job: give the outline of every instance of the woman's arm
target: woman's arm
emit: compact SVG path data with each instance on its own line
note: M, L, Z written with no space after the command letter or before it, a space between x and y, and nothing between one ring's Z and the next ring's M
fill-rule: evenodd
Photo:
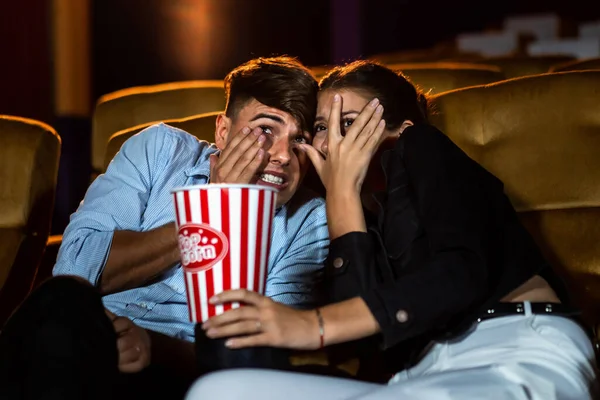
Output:
M380 328L378 323L364 301L359 297L355 297L342 302L329 305L321 309L321 314L323 319L324 337L324 342L325 346L347 342L371 336L379 332Z
M403 273L396 279L363 292L361 296L380 325L385 348L407 339L432 330L445 330L461 316L475 311L492 288L488 284L496 269L490 262L494 262L488 251L496 245L491 238L495 235L501 239L503 234L495 232L501 228L495 224L494 213L503 211L489 209L496 203L492 197L503 195L501 183L469 157L445 135L432 126L422 125L407 128L401 137L387 168L405 168L410 199L420 225L425 232L429 256L419 258L420 263L411 272ZM386 249L395 240L394 227L390 225L389 242L386 237ZM394 202L394 188L388 187L388 202ZM397 224L394 219L386 215L386 220ZM335 269L337 274L352 273Z
M339 188L327 192L326 205L327 217L330 240L333 240L350 232L367 232L365 220L360 197L360 193L352 190L344 190L344 188Z
M316 310L297 310L274 301L255 292L244 290L233 290L216 295L213 299L215 304L222 304L230 302L244 302L244 307L233 309L206 322L202 326L208 337L214 338L231 337L226 343L227 347L238 348L260 346L269 346L308 350L321 348L321 327L323 331L323 342L325 346L354 340L370 336L380 331L377 322L362 299L357 297L339 303L326 306L320 309L323 325L319 323Z
M326 198L327 206L327 218L331 240L350 232L366 232L366 228L360 196L362 187L370 162L384 135L386 122L382 119L383 109L376 98L366 105L348 130L343 135L340 128L340 116L342 108L342 99L340 95L336 94L331 106L331 111L327 125L328 154L326 159L313 147L309 145L301 146L313 164L327 192Z
M429 258L419 257L420 264L411 271L391 271L380 248L383 244L373 235L357 232L349 233L332 240L326 266L326 275L331 301L341 301L360 296L378 323L386 348L433 329L443 329L462 313L472 312L490 290L489 279L495 267L489 264L489 247L497 245L490 239L498 227L490 222L492 213L502 210L489 210L494 202L489 196L503 195L500 181L496 180L472 160L443 134L431 126L414 126L406 129L390 160L388 174L396 172L396 178L390 182L386 220L385 247L391 255L397 246L404 246L413 239L408 225L418 222L426 234ZM409 197L401 190L395 190L394 185L410 191L410 201L415 213L409 219L402 214L394 214L394 207L399 207ZM409 252L403 257L414 257Z
M403 274L397 280L384 277L384 266L377 262L377 251L368 233L351 232L332 240L326 266L333 294L339 302L322 308L326 345L358 339L381 332L386 348L435 328L442 329L458 314L476 309L489 289L487 280L491 272L488 262L487 251L490 225L486 191L481 185L494 184L482 178L485 171L469 158L440 132L431 127L413 128L405 130L405 156L403 161L414 196L415 207L427 236L431 257L412 272ZM248 336L232 339L229 345L236 347L266 345L299 349L314 349L319 331L318 319L315 311L295 311L257 294L241 295L235 290L217 296L217 302L241 301L249 305L214 318L204 326L214 337Z

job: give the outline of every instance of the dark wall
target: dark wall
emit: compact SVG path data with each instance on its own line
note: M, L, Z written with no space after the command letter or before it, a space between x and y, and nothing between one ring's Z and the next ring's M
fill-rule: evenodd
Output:
M362 0L363 20L363 37L362 56L397 50L429 48L441 41L452 41L457 33L483 30L487 28L501 28L504 16L548 12L557 13L568 22L565 26L566 33L577 34L577 22L600 19L600 8L587 1L581 0L508 0L486 1L462 0L445 1L403 0Z
M50 60L50 27L49 2L42 0L0 0L0 114L8 114L37 119L47 122L51 122L52 112L52 105L51 84L52 80Z
M297 55L305 64L322 64L329 61L329 0L264 0L260 1L220 0L95 0L93 4L93 23L94 91L95 97L125 87L191 79L221 79L233 67L254 57L281 54Z

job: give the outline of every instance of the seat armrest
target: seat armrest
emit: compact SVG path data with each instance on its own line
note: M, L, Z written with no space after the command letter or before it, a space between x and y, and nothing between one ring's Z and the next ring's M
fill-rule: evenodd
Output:
M50 235L47 241L46 246L42 260L39 266L34 279L33 288L36 288L41 283L52 276L52 270L56 262L59 249L62 243L62 235Z

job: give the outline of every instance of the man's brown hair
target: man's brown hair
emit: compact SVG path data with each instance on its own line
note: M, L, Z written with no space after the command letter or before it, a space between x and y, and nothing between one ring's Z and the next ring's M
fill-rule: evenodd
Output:
M311 72L295 58L284 56L253 59L232 70L225 78L225 90L227 99L226 106L226 116L233 119L244 105L254 99L267 106L279 109L290 114L293 118L297 120L302 131L313 132L313 126L316 113L318 84Z

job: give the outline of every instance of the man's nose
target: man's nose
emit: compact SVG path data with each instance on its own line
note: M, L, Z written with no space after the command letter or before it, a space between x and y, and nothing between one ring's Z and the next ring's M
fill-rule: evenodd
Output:
M270 156L270 163L276 163L280 165L288 165L291 159L291 145L287 138L279 138L273 143L268 152Z

